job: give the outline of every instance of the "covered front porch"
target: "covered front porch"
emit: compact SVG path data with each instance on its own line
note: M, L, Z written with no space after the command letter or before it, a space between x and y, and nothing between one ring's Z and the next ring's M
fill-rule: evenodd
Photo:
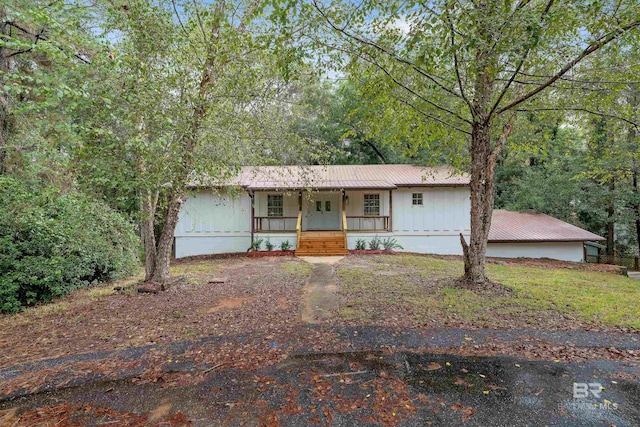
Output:
M333 189L318 191L309 190L289 191L252 191L252 235L274 237L289 235L295 236L296 250L308 254L317 248L320 255L328 252L347 252L347 233L382 233L392 231L392 212L393 194L391 189L360 189L354 190Z

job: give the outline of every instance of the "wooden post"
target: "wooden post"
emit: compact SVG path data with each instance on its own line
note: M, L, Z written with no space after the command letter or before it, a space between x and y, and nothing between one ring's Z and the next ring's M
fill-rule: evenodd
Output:
M342 215L343 216L345 215L346 207L346 192L343 188L341 191L342 195L341 209ZM344 223L343 225L343 230L344 228ZM342 218L341 219L342 221Z
M393 195L393 190L389 190L389 217L388 222L387 231L392 232L393 230L393 198L392 193Z
M634 270L638 271L639 269L640 271L640 258L639 256L635 256L634 261Z
M303 191L301 191L299 192L298 203L298 215L301 219L302 218L303 202ZM302 228L302 221L300 221L300 228Z
M251 246L252 248L254 242L255 224L255 209L254 204L255 198L255 194L251 191L249 193L251 201Z

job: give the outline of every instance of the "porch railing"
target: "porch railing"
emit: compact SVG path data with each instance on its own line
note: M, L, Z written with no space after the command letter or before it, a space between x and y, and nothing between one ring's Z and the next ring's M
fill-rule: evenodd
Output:
M296 231L297 227L297 221L299 220L299 216L292 217L286 216L281 216L277 217L273 216L268 217L255 217L255 232L280 232L287 231L292 232Z
M346 216L346 225L348 225L349 231L389 231L389 216Z

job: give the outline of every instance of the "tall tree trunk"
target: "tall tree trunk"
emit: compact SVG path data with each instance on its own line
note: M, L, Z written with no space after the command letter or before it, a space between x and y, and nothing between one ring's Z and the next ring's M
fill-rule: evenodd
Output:
M9 60L7 50L3 43L0 42L0 175L6 174L7 165L7 156L9 133L9 121L10 114L8 94L4 91L1 77L7 74L9 70ZM6 12L3 6L0 5L0 41L4 40L4 36L8 35L8 28Z
M472 156L470 189L471 195L471 232L469 246L465 241L464 236L460 234L461 243L463 248L464 268L464 280L473 284L483 284L486 279L485 274L486 252L488 238L491 225L495 196L495 168L498 156L511 133L516 119L516 113L512 111L506 122L499 137L492 146L491 141L491 124L486 121L474 123L472 131Z
M206 55L199 85L198 99L193 106L192 113L186 127L186 130L179 141L182 143L180 171L176 180L172 184L173 189L168 197L168 201L162 227L160 231L155 249L154 265L148 268L151 280L164 284L169 278L171 253L175 231L181 206L185 199L186 191L186 186L193 168L194 158L203 121L207 113L207 107L211 101L209 97L212 85L215 81L215 67L217 58L216 45L222 24L225 20L225 1L219 1L215 7L213 24L206 49ZM253 10L259 6L260 2L253 2L238 25L237 30L242 33L245 29L246 21L253 15Z
M480 284L485 282L485 270L486 248L487 241L493 207L493 196L494 184L493 179L488 179L487 166L489 160L491 143L490 126L487 124L475 122L472 131L470 195L471 199L471 220L470 241L467 249L463 243L463 252L465 256L465 280L474 284Z
M615 252L614 248L615 240L614 242L615 232L615 208L614 201L615 183L615 179L611 178L609 182L609 190L607 212L606 234L607 242L606 254L609 256L614 256ZM609 262L613 262L613 260L609 260Z
M631 206L634 217L638 250L638 254L640 257L640 192L638 186L638 176L640 172L640 165L638 162L636 156L632 160L632 206ZM635 126L630 126L628 129L628 140L630 151L637 154L639 146L638 134ZM640 85L634 84L628 98L629 104L637 111L638 105L640 102Z
M638 255L640 255L640 192L638 186L638 172L637 167L634 163L634 169L632 177L632 187L634 200L633 209L635 220L636 237L637 241L638 249Z
M174 189L168 197L168 204L155 249L154 265L146 267L148 279L162 283L166 282L170 275L170 262L175 230L178 220L178 215L186 193L185 188L192 170L197 143L202 122L206 115L207 107L207 99L210 88L214 59L210 51L207 60L200 84L200 93L199 100L194 107L186 132L182 137L183 144L181 168L181 176L173 184Z

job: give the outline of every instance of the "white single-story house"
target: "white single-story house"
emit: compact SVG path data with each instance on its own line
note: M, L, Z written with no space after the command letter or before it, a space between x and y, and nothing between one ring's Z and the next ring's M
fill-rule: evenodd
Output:
M191 192L182 207L175 233L175 254L177 258L196 255L247 251L255 240L269 241L277 247L286 240L298 255L343 254L349 249L355 249L357 240L395 239L403 251L438 254L461 254L460 233L468 240L470 231L470 195L468 174L454 174L448 167L428 168L410 165L334 165L330 166L283 166L243 167L235 178L220 183L198 181L191 184ZM488 256L550 258L580 262L584 258L583 241L603 240L599 236L545 215L495 211L488 249Z

